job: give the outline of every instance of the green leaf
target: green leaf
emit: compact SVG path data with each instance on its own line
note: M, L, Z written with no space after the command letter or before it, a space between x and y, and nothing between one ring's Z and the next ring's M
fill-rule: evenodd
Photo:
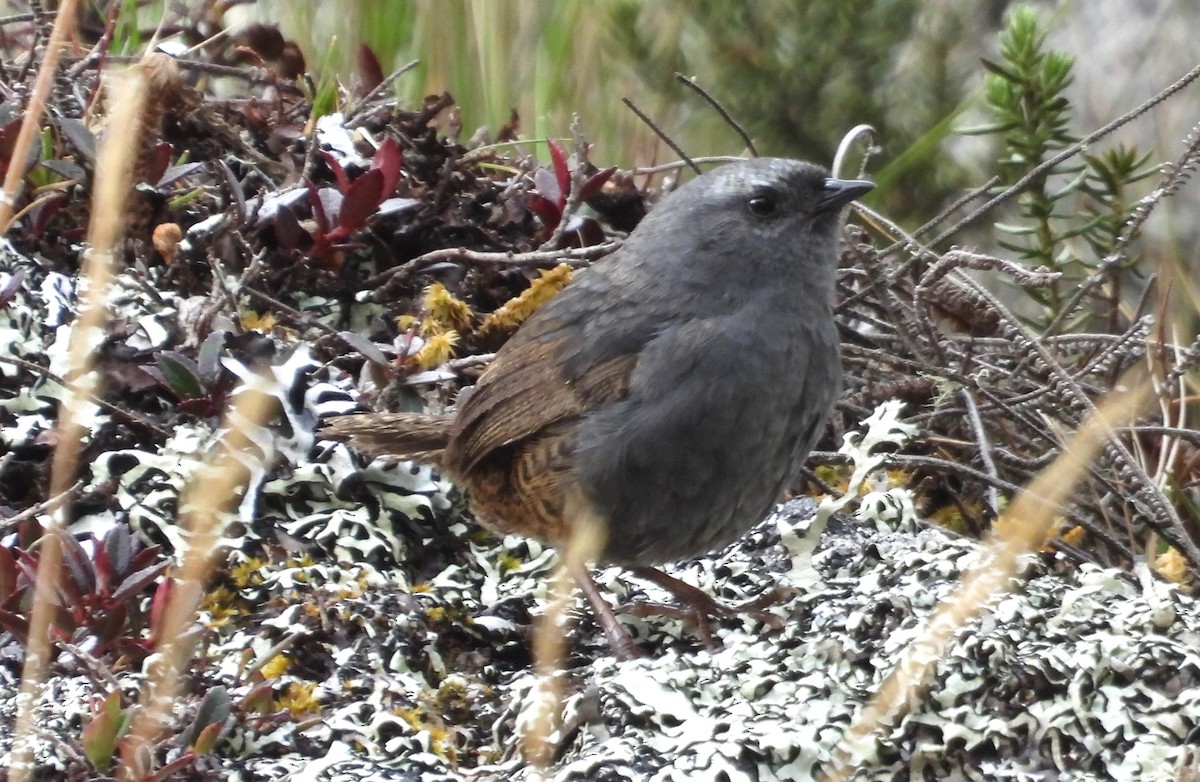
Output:
M194 361L174 351L161 351L155 355L155 359L169 387L183 399L193 399L203 397L206 392L200 378L198 367Z
M194 746L198 754L204 754L205 750L200 749L201 742L207 744L209 749L216 742L225 723L232 713L232 704L226 688L219 685L207 690L198 708L196 716L181 736L181 742L186 746Z
M1020 236L1031 235L1035 234L1035 229L1029 226L1012 224L995 223L994 226L997 230L1008 234Z
M1008 82L1018 83L1022 81L1020 76L1007 68L996 62L982 57L980 61L984 68L1004 80Z
M107 772L112 765L123 726L129 724L123 718L121 706L121 697L119 692L113 692L107 696L96 713L83 729L81 740L84 752L95 769L101 773Z

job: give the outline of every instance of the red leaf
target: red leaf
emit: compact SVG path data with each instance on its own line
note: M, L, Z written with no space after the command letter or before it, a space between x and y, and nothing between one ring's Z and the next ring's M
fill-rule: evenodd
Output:
M187 749L178 757L162 766L152 774L146 776L147 782L162 782L177 772L183 770L196 762L197 755L193 749Z
M403 159L402 152L395 139L389 136L382 143L373 156L371 166L372 170L380 170L384 177L382 189L383 196L380 200L389 197L395 193L399 181Z
M257 712L266 713L272 710L273 683L269 681L264 681L252 687L242 698L239 704L239 708L246 713L252 713Z
M112 601L122 601L135 595L166 570L170 563L166 559L155 564L130 574L125 580L114 589L111 597Z
M60 579L60 587L66 590L73 586L75 590L70 593L75 605L67 606L74 609L85 595L93 594L96 590L96 575L93 563L82 546L73 536L66 534L61 534L62 561L66 567L68 578Z
M534 195L529 204L529 208L542 222L548 232L552 232L558 225L561 220L562 212L559 206L547 199L539 195Z
M9 548L0 546L0 606L17 590L18 575L16 562Z
M31 588L36 582L38 565L37 560L27 551L18 551L15 563L16 568L24 578L25 583L20 586L23 588Z
M0 609L0 628L14 636L23 644L26 642L28 635L28 619L21 613Z
M373 167L354 181L346 192L339 216L339 228L347 235L362 228L378 208L383 199L383 191L385 176L382 170Z
M0 162L4 163L5 169L10 161L14 149L15 143L22 121L22 115L16 117L0 128Z
M118 578L123 577L125 573L130 572L130 565L133 558L133 539L128 527L123 525L119 525L112 528L104 539L102 549L110 563L110 568L106 572L114 575ZM96 559L99 564L99 551ZM110 583L116 580L110 578Z
M208 724L205 728L201 730L193 744L193 748L197 755L202 755L207 754L212 751L220 737L223 728L223 724L218 722L214 722Z
M139 549L125 567L119 572L128 573L143 569L158 560L161 554L161 547L157 546L150 546L150 547ZM126 531L126 535L130 534Z
M276 240L281 248L289 250L298 248L305 244L311 242L311 237L304 231L292 210L285 206L281 206L277 212L273 224L273 228Z
M384 76L381 65L377 56L371 48L365 44L360 44L357 54L357 62L360 79L360 93L365 95L382 83Z
M557 180L560 195L557 204L561 210L565 205L570 191L571 179L567 163L567 157L565 151L557 141L549 138L548 143L553 166L553 170Z
M91 718L81 733L81 743L85 754L97 771L103 774L109 770L115 757L121 723L120 693L112 693L106 700L93 703Z
M151 638L156 642L160 640L159 635L164 619L165 612L173 589L173 579L167 577L158 583L153 597L151 601L149 621L149 625L151 632Z
M163 142L156 144L153 150L153 165L148 174L147 183L153 185L157 186L170 165L172 154L172 149L170 144Z
M318 189L311 182L307 181L305 183L309 193L309 200L315 222L316 220L319 235L327 234L330 229L329 221L325 212Z
M345 197L341 191L332 187L323 187L316 192L327 224L331 231L340 221L340 216L343 202Z
M19 268L10 276L8 281L3 288L0 288L0 308L2 308L15 298L16 293L21 289L25 276L25 270Z
M614 166L600 171L594 174L582 183L580 190L580 196L581 200L586 200L599 193L603 186L612 176L618 169Z
M129 610L125 604L116 604L107 607L103 610L91 612L88 617L89 628L99 641L102 648L107 649L123 636L128 628Z
M106 547L93 538L94 554L93 568L96 576L96 591L100 593L108 592L113 582L113 565Z
M56 197L52 197L40 202L39 206L35 208L31 216L32 232L36 235L44 234L50 221L68 202L67 195L60 195Z
M325 150L320 150L320 153L333 173L338 186L338 190L343 193L347 192L350 186L350 182L348 176L338 160L329 152Z

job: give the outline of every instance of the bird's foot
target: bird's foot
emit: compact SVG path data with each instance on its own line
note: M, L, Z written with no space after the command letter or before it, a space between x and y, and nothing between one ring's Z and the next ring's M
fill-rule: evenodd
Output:
M714 619L740 615L747 615L775 629L781 629L783 625L781 618L765 609L795 594L794 588L778 587L770 590L752 600L732 605L720 602L702 590L655 568L641 567L631 570L634 574L657 585L672 594L680 605L645 601L631 603L622 609L628 613L641 617L657 615L680 619L694 627L698 638L709 649L719 647L713 632L712 623Z
M619 611L638 617L663 616L679 619L693 627L699 641L708 649L719 648L712 624L714 619L747 615L775 629L782 629L783 623L780 618L766 609L793 595L796 590L785 587L774 588L752 600L732 605L720 602L704 591L655 568L642 567L633 569L632 573L657 585L670 593L679 604L639 601L620 606ZM647 656L617 618L614 609L604 598L599 587L586 566L572 572L587 600L615 656L624 661Z
M623 661L637 659L647 655L637 646L629 632L618 620L613 609L600 593L600 589L587 567L581 567L572 573L592 608L595 617L604 632L609 645L616 657Z

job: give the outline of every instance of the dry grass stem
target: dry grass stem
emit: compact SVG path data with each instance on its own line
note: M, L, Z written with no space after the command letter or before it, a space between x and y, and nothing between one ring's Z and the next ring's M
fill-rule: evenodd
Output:
M62 0L57 10L54 24L46 44L45 50L34 85L25 108L24 115L12 152L8 159L12 161L23 161L28 159L31 148L40 131L40 126L46 103L56 72L64 42L77 16L78 0ZM23 165L10 164L4 180L3 196L0 200L0 235L6 235L13 219L13 205L17 202L26 171Z
M561 725L561 712L564 700L562 678L569 618L567 613L574 598L574 581L571 574L585 568L588 562L594 561L603 547L605 532L604 522L589 512L572 513L572 533L550 585L550 599L534 633L532 648L536 682L530 693L525 722L526 728L521 737L522 754L530 763L546 768L552 761L556 744L553 736Z
M92 370L92 351L100 340L108 317L108 295L113 273L113 248L122 235L126 198L131 188L130 173L136 145L137 127L145 92L141 77L131 73L114 86L111 121L98 155L92 213L82 279L86 282L81 313L73 328L70 341L68 382L58 418L56 446L51 468L50 495L57 498L69 491L73 483L84 436L85 405L98 395L97 376ZM25 782L31 770L33 717L38 692L47 672L51 649L50 628L54 613L62 556L60 539L63 505L56 505L49 513L41 541L35 596L31 613L14 738L10 782Z
M227 433L220 443L218 454L187 483L180 502L189 544L178 566L178 577L163 613L163 623L156 631L159 642L155 650L157 658L140 698L141 708L136 711L121 754L127 759L156 740L178 696L181 672L191 653L190 635L184 632L193 621L211 571L211 561L231 513L237 504L248 477L240 455L256 453L257 448L247 433L249 429L262 426L273 410L271 396L245 392L236 395L226 420ZM127 762L122 770L128 774L131 765Z
M1043 547L1058 518L1058 506L1065 502L1112 436L1113 430L1138 414L1150 397L1149 384L1132 378L1130 373L1103 401L1064 448L1064 452L1021 493L996 524L994 533L981 549L979 563L964 575L956 592L929 617L917 639L912 642L842 738L821 778L826 782L844 782L874 756L874 737L903 717L920 696L934 667L944 656L949 643L968 622L1001 595L1011 590L1021 569L1020 558Z

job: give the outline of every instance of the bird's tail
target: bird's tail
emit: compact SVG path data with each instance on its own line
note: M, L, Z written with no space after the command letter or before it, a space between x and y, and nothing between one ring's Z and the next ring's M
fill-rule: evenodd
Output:
M440 466L444 450L450 438L452 416L409 413L371 413L341 416L328 420L319 431L320 437L348 442L353 448L373 457L386 457L424 462Z

